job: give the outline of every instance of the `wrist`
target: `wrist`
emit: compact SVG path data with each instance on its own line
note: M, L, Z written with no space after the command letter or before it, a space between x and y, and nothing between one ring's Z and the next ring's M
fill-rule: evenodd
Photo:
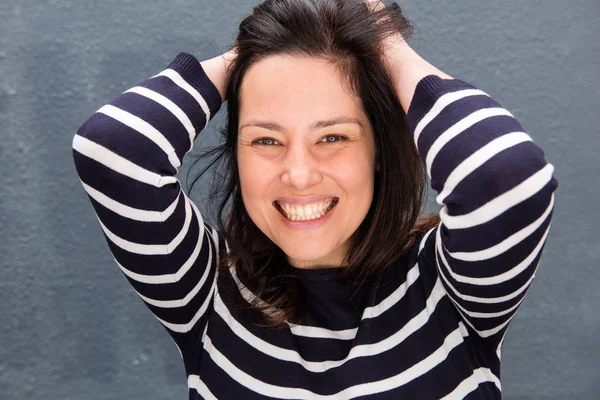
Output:
M386 44L386 62L395 86L397 95L404 110L407 114L417 85L424 77L431 75L436 75L443 79L453 79L451 76L438 69L423 58L403 41L390 44Z
M220 93L222 101L226 101L226 89L228 82L228 70L233 60L234 53L231 51L208 60L202 61L201 65L208 77Z

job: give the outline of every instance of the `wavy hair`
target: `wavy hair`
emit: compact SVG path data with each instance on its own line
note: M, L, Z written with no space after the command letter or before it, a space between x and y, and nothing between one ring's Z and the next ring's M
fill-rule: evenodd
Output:
M353 236L353 244L340 269L340 277L356 287L366 284L410 250L420 233L440 223L438 215L420 214L427 189L426 173L405 122L405 116L383 58L382 41L389 36L401 34L406 40L414 30L395 3L374 12L361 0L267 0L255 7L252 13L241 22L238 34L233 46L237 52L236 60L230 65L227 92L227 124L222 130L222 144L203 154L213 159L200 175L216 164L218 168L210 197L217 200L219 229L226 239L230 250L221 257L221 273L233 267L238 278L255 296L254 300L241 306L262 310L263 326L284 326L286 322L298 322L302 317L305 291L301 280L289 264L283 251L260 231L248 215L242 200L237 159L237 149L241 86L246 73L252 65L269 56L284 54L320 58L333 64L359 98L372 126L379 168L375 176L373 201L367 215Z

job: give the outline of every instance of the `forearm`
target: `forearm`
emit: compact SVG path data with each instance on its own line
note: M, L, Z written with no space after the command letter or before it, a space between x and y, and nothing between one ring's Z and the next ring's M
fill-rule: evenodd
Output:
M403 41L397 40L386 44L386 60L388 67L393 79L397 94L405 113L407 113L413 98L417 84L425 77L429 75L436 75L443 79L453 79L452 77L437 68L425 60Z
M76 169L90 196L105 208L114 209L116 213L129 214L118 204L144 211L137 213L146 218L161 220L160 213L170 206L180 195L180 188L176 177L177 171L197 135L221 106L219 94L203 71L198 61L188 54L181 53L164 71L128 90L93 114L78 130L73 140L73 146Z

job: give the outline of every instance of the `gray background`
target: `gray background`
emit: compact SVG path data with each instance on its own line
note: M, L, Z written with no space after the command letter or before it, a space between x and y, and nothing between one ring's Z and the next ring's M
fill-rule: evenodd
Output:
M0 4L0 399L186 399L186 376L175 345L128 285L111 258L95 216L74 171L70 146L74 132L94 111L126 89L161 70L180 51L185 50L202 59L218 55L231 43L241 17L249 12L255 1L227 1L207 0L141 1L3 0ZM559 184L553 226L535 283L507 335L503 355L503 388L506 399L599 399L600 357L599 220L597 216L600 194L597 156L600 152L600 3L596 0L543 0L493 2L422 0L403 3L407 16L418 26L412 44L423 56L442 69L485 90L515 114L555 167ZM202 137L210 141L223 121L222 111ZM193 195L206 210L201 187Z

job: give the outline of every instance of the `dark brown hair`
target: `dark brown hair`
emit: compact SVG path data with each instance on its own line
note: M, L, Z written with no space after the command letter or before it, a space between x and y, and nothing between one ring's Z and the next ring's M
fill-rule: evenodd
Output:
M360 99L373 129L379 171L375 174L374 197L368 214L353 236L353 245L344 260L340 275L356 286L366 284L403 255L413 246L418 235L439 223L438 215L420 214L427 187L426 175L412 138L406 127L405 117L390 76L382 60L382 39L399 33L406 39L412 32L412 27L396 3L374 12L361 0L267 0L254 8L252 13L241 22L235 44L237 58L230 68L227 92L227 125L222 131L224 143L204 154L212 156L213 160L203 172L215 164L219 166L212 194L219 202L219 227L228 242L229 252L221 257L221 270L234 264L237 277L257 298L249 305L263 311L263 325L274 327L299 320L303 312L303 285L281 250L261 232L249 217L242 200L237 162L238 121L241 85L246 72L255 63L271 55L284 54L318 57L334 64Z

